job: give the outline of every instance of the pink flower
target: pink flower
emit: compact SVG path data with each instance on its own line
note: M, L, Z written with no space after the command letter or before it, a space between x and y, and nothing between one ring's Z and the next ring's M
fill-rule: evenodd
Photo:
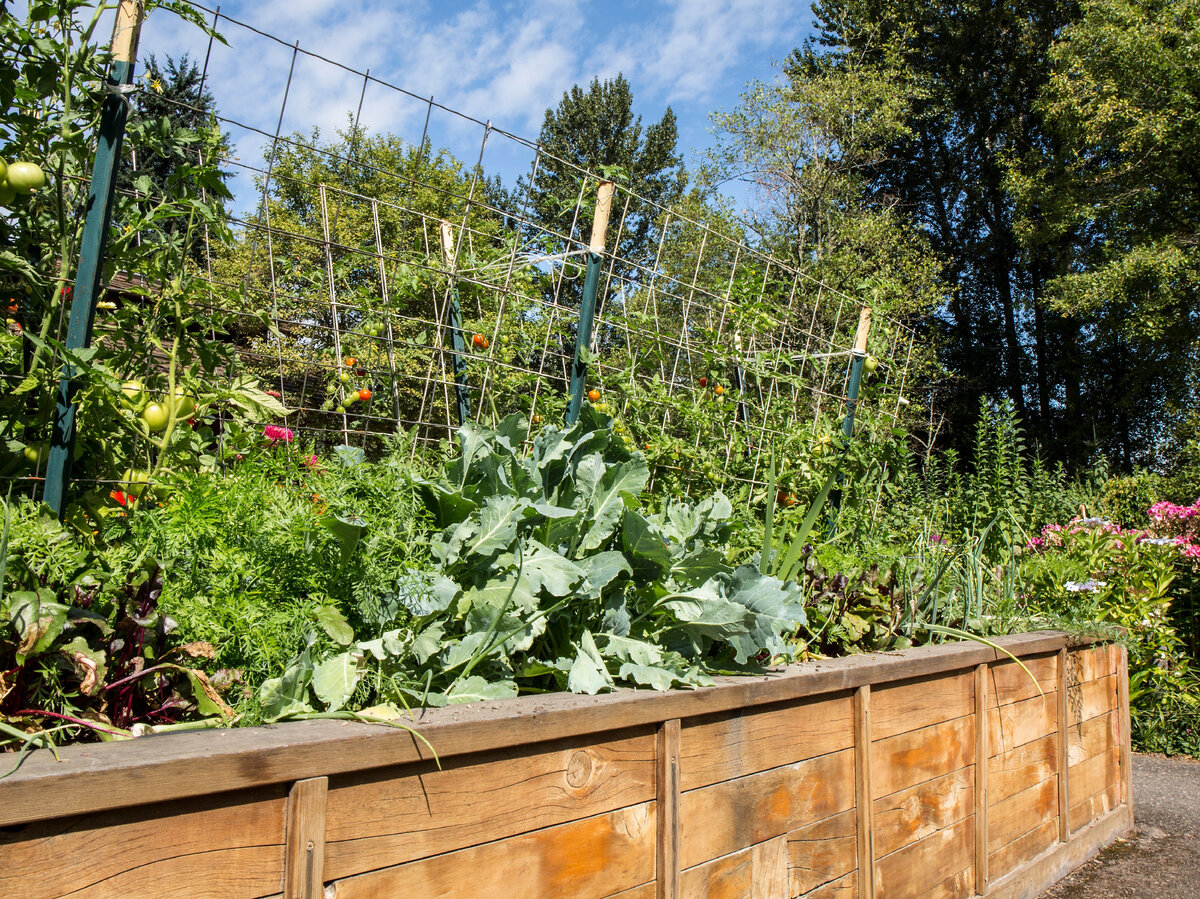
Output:
M263 435L273 443L278 441L289 442L293 439L293 432L287 428L271 425L267 425L264 429Z
M304 463L308 468L313 469L318 468L318 458L316 454L312 454Z

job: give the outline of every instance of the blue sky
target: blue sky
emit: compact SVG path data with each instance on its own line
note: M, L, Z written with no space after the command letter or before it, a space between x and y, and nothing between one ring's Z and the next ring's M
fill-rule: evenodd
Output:
M679 147L690 164L711 144L709 113L734 107L747 82L775 78L772 62L782 60L808 33L812 16L807 4L776 0L664 0L653 2L570 0L399 2L395 0L226 0L220 11L282 40L283 45L223 22L220 28L233 47L214 47L209 63L209 83L223 115L271 134L275 129L292 54L290 44L371 75L517 135L535 140L544 114L574 84L624 73L633 88L636 110L647 124L658 119L669 104L679 121ZM282 125L284 134L319 127L326 133L344 124L363 96L362 121L371 129L392 131L416 143L424 126L426 104L372 84L362 96L363 78L301 55L294 74ZM147 18L139 55L189 52L202 63L208 45L204 34L161 10ZM478 156L483 129L435 110L431 132L434 141L470 163ZM533 158L502 139L489 139L484 165L511 182ZM263 138L233 127L239 155L254 165L261 159Z

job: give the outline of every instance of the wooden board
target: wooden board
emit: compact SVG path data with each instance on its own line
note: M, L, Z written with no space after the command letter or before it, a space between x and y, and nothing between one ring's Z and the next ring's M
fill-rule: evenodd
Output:
M849 748L853 743L853 713L850 693L835 698L801 701L784 706L749 710L693 719L684 724L682 735L681 766L681 786L684 791Z
M1115 675L1118 670L1118 647L1115 643L1071 653L1072 658L1070 667L1076 681L1081 683Z
M850 749L683 793L680 799L681 838L680 843L681 866L685 869L787 833L813 821L828 817L854 807L853 753Z
M1058 733L1051 733L1039 739L1003 753L993 755L988 761L988 797L990 805L995 805L1039 783L1056 777L1059 770Z
M1101 818L1117 808L1120 803L1120 783L1109 786L1103 791L1073 805L1070 811L1070 820L1072 833Z
M787 838L791 895L795 896L808 893L820 887L845 878L849 874L857 870L857 835L855 810L853 809L789 832Z
M1050 819L1057 817L1058 801L1058 789L1057 778L1052 778L1030 787L990 807L989 812L988 851L989 855Z
M679 816L681 736L681 723L679 719L670 719L659 726L656 736L656 772L655 776L657 819L656 848L656 899L678 899L680 887L680 864L679 853L680 825Z
M1073 767L1092 757L1110 752L1121 744L1118 732L1118 712L1114 711L1091 718L1068 730L1068 755L1069 765Z
M975 844L973 815L953 825L877 860L875 874L875 895L880 899L906 899L939 895L971 895L974 886L973 861ZM945 893L948 880L950 886L960 883L966 892Z
M604 897L645 884L653 878L655 859L655 803L647 803L508 838L336 881L326 889L327 899L359 899L410 896L426 899L494 895L502 884L504 899L543 899L551 896Z
M973 764L976 745L975 718L971 716L959 718L873 742L871 746L872 798L880 798L915 785L931 780Z
M655 798L655 735L643 731L635 735L591 744L583 739L555 742L535 749L507 750L447 761L442 771L429 763L336 779L329 792L326 817L325 879L333 880L381 867L405 862L641 803Z
M656 882L650 882L636 887L613 894L605 899L655 899L656 895Z
M285 822L285 844L284 899L319 899L323 896L325 831L328 778L320 777L299 781L292 786L287 799Z
M882 857L954 824L974 814L975 794L975 769L973 765L878 799L874 803L874 841L876 857Z
M859 895L858 871L852 871L835 881L821 886L803 895L800 899L858 899Z
M1084 682L1075 687L1068 689L1067 704L1069 727L1076 727L1083 722L1108 713L1118 708L1119 702L1117 676L1108 676Z
M1042 694L1056 693L1058 683L1057 664L1057 654L1053 655L1021 659L1022 664L1029 670L1028 675L1015 661L1001 660L989 666L989 709L1036 697Z
M871 698L871 731L873 739L880 740L956 718L971 715L974 711L974 681L971 673L917 679L897 685L873 686Z
M990 754L997 755L1042 738L1058 731L1058 704L1057 693L1050 693L1043 697L1038 696L988 710L989 737L988 742Z
M184 803L168 803L50 822L44 822L0 831L0 896L33 899L70 895L76 899L103 899L115 896L195 897L198 884L205 884L205 896L222 897L258 896L280 892L283 883L285 794L279 787L230 795L217 795Z
M680 896L684 899L778 899L789 896L786 841L782 836L685 870L682 875Z
M990 853L988 859L989 869L993 880L1001 878L1016 870L1054 845L1058 837L1058 821L1056 816L1023 835Z

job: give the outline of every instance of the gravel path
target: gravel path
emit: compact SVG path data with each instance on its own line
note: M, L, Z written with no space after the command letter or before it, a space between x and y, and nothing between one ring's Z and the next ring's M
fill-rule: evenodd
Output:
M1104 850L1094 859L1041 895L1043 899L1197 899L1200 895L1200 762L1185 759L1133 755L1134 831Z

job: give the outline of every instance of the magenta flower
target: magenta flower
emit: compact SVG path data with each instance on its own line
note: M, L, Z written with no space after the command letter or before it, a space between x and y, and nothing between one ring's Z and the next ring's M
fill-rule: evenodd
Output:
M267 425L264 429L263 435L273 443L280 441L287 442L291 442L293 438L293 433L290 429L272 425Z

